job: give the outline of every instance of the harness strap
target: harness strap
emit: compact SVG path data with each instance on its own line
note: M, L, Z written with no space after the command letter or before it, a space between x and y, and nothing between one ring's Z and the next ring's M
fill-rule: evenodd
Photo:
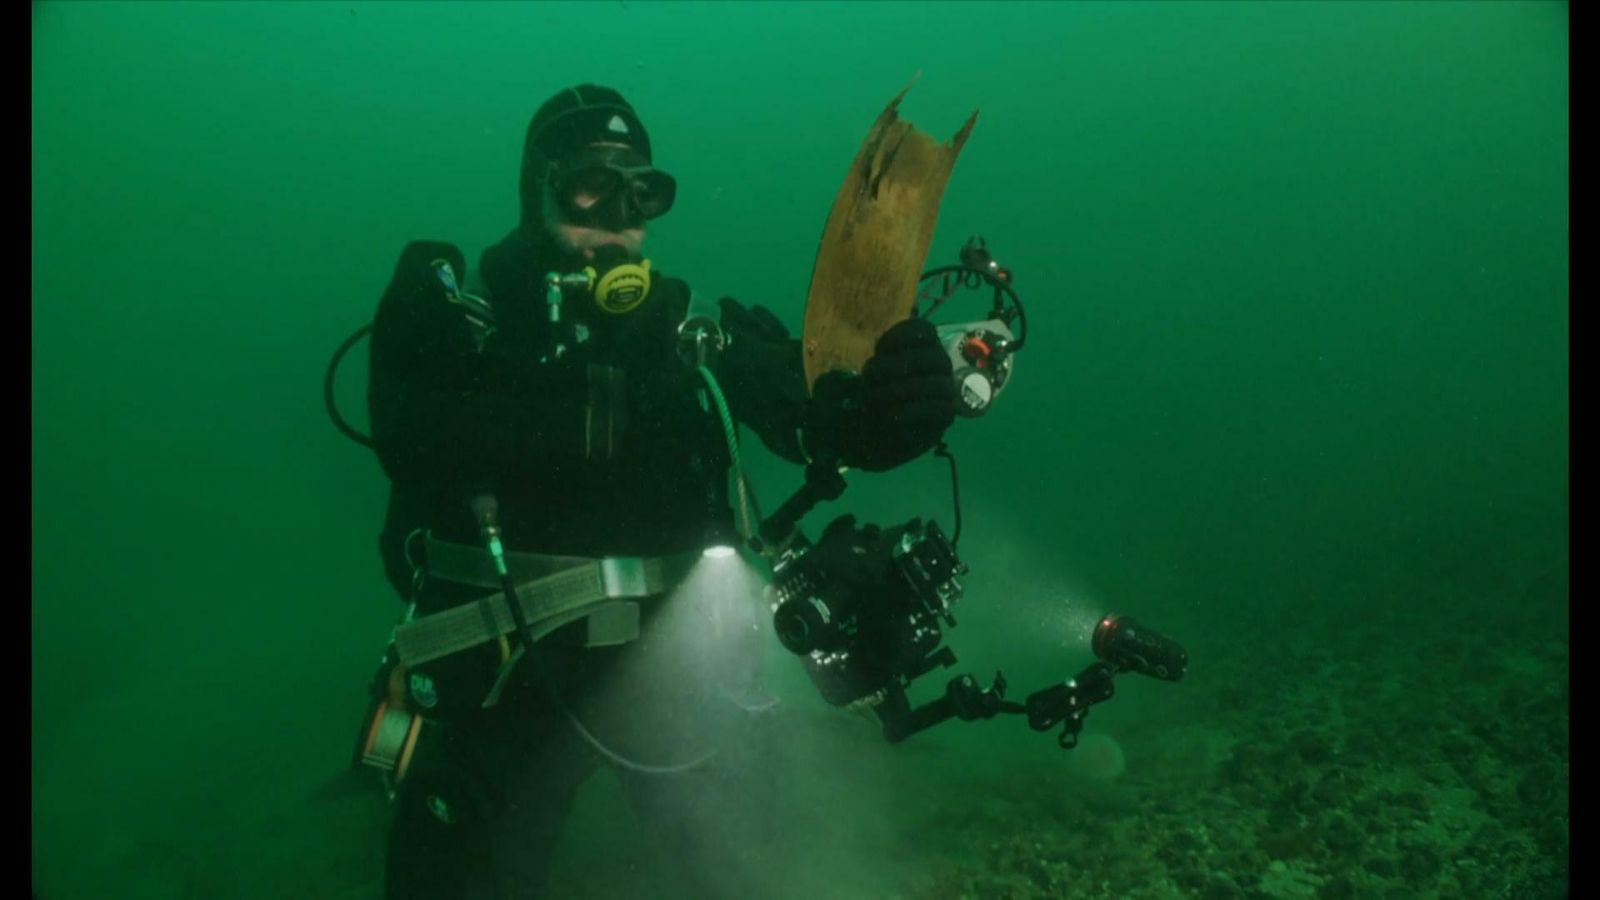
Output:
M483 547L441 540L430 535L426 537L423 567L429 577L471 586L497 590L502 586L493 558ZM562 571L579 567L597 561L592 557L537 554L507 550L504 555L508 570L514 582L518 584Z
M687 571L688 557L647 558L627 557L591 559L507 553L508 568L517 573L513 557L521 557L523 570L561 566L554 571L516 583L515 594L534 641L573 621L603 612L599 618L636 617L637 604L630 602L664 594L677 582L680 569ZM503 591L495 591L478 600L405 622L395 629L394 642L399 660L409 668L495 640L517 629ZM435 541L429 541L428 575L493 589L497 580L484 574L493 571L491 562L477 563L465 552L456 558L448 576L436 571ZM475 549L454 545L464 551Z

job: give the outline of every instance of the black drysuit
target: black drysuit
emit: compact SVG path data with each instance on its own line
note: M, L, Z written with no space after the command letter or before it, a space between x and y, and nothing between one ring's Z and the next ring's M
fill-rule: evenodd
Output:
M496 495L507 550L571 556L662 556L700 549L712 524L733 522L726 495L728 454L722 421L695 398L700 378L675 350L675 332L690 302L686 283L657 273L646 302L629 314L592 318L592 339L552 363L539 362L549 340L544 278L553 256L546 239L520 227L482 255L479 273L493 311L493 330L486 334L449 295L429 264L443 258L464 278L464 259L452 245L420 242L408 246L380 303L372 335L369 409L375 446L393 489L380 547L390 580L422 616L482 596L485 590L413 575L418 533L461 544L480 544L468 498L484 490ZM480 706L501 661L499 647L489 643L423 666L436 689L435 723L397 797L386 872L389 898L542 897L553 842L579 785L606 757L574 724L573 712L606 749L648 766L672 769L716 749L711 761L668 775L619 766L622 783L643 826L659 835L687 870L722 879L693 890L749 894L693 822L720 815L719 802L760 790L734 748L701 746L705 717L717 717L718 734L736 733L749 712L719 701L701 670L637 685L618 675L651 653L669 660L650 672L675 671L671 648L653 644L648 603L640 640L620 647L585 648L581 621L549 635L518 665L495 708ZM799 345L770 314L722 300L722 326L732 340L715 372L732 414L784 458L803 463L799 438L806 398ZM736 669L761 655L747 627L728 656Z

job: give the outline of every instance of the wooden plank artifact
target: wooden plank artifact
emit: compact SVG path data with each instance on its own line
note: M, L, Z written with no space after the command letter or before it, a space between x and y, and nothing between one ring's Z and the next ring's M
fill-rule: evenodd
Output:
M858 372L869 358L880 335L913 313L917 288L935 230L939 206L956 159L977 120L976 109L949 143L940 143L899 117L896 109L912 85L907 85L888 105L869 131L838 193L824 231L809 288L803 330L804 365L808 391L823 373L836 369Z

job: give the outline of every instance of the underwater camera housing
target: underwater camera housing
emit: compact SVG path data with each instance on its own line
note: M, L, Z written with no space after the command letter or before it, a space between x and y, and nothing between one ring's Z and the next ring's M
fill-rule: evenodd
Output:
M942 643L941 621L954 626L951 606L963 593L958 577L967 571L937 523L915 519L887 530L874 525L857 526L852 514L834 519L814 546L801 537L774 565L774 578L767 589L773 610L775 631L785 648L802 657L809 675L827 701L840 706L861 702L876 703L938 665L952 665L955 656Z
M955 665L955 653L943 643L942 625L956 626L950 607L964 594L959 578L968 571L936 523L914 519L896 527L858 526L854 516L844 515L832 521L814 546L799 535L777 559L768 589L775 630L783 647L802 658L805 669L824 699L832 705L871 709L879 719L886 739L893 743L954 717L969 722L1005 713L1025 715L1036 732L1062 726L1059 743L1065 750L1075 747L1089 708L1113 697L1115 676L1125 671L1178 682L1187 671L1188 653L1175 641L1128 616L1108 615L1099 622L1090 643L1097 660L1073 677L1034 693L1020 703L1005 700L1006 681L1000 671L987 689L969 674L950 680L941 698L913 709L906 692L913 681L938 667Z

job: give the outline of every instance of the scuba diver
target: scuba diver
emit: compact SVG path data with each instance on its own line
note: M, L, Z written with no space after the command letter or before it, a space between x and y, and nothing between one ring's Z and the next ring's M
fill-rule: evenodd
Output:
M647 228L673 208L676 181L657 166L645 125L617 90L585 83L559 92L538 108L527 130L520 177L520 222L469 270L462 251L448 242L414 241L403 250L370 328L369 440L392 486L379 548L387 576L407 608L372 686L373 709L358 738L357 757L384 770L394 809L384 878L389 899L541 897L556 836L583 781L601 766L612 765L639 820L693 870L716 870L714 837L696 833L681 810L749 786L739 780L737 750L705 745L708 717L750 715L729 685L748 684L763 652L754 627L729 627L714 647L677 648L662 629L664 602L707 548L751 537L738 523L748 501L738 469L735 421L751 429L773 453L791 462L883 472L935 449L956 416L957 390L949 355L929 321L910 315L883 335L862 371L827 376L807 392L800 343L770 311L726 298L707 305L682 280L665 275L642 253ZM759 585L748 615L762 612Z

